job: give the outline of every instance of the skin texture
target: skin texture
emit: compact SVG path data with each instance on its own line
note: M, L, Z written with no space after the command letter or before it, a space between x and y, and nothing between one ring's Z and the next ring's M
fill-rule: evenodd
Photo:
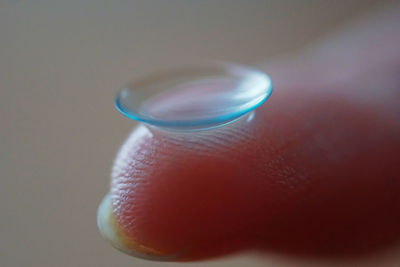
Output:
M368 30L362 31L357 27L353 34L346 32L335 38L337 45L322 45L298 58L273 63L263 66L274 82L275 90L270 99L253 113L229 125L208 131L189 133L168 133L141 125L135 129L123 145L114 163L110 193L111 211L119 232L123 233L125 239L150 250L141 251L141 247L133 246L139 253L156 254L155 260L161 255L170 256L169 260L201 260L246 249L253 249L313 257L339 257L358 256L385 249L398 243L400 236L400 110L399 106L400 76L400 45L392 38L380 58L365 40L372 37ZM351 52L354 43L364 44L356 48L371 51L371 64L365 64L365 58L354 56L351 66L342 63ZM387 35L387 28L376 27L375 34ZM384 18L394 24L392 16L385 14Z

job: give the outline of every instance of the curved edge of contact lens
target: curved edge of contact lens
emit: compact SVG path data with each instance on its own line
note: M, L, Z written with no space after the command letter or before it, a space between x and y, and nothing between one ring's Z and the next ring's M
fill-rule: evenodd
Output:
M265 102L269 98L272 93L273 89L272 81L268 75L264 74L268 81L268 83L265 96L259 101L255 104L248 108L235 112L214 117L204 119L192 120L182 120L178 121L170 120L160 120L148 117L143 116L135 112L130 111L125 109L120 103L119 98L120 92L116 95L114 102L116 109L123 115L130 119L147 124L164 128L179 129L191 128L192 129L212 128L220 125L224 125L231 121L235 120L244 115L255 109Z

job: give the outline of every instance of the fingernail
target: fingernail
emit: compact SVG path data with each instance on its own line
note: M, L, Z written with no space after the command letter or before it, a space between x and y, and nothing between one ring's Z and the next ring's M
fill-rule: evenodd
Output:
M159 261L171 261L176 259L176 255L167 255L157 250L150 248L139 243L126 236L120 228L117 223L113 215L112 211L111 198L109 193L103 199L98 208L97 215L97 224L100 232L103 238L107 241L114 247L123 252L132 256L150 260Z

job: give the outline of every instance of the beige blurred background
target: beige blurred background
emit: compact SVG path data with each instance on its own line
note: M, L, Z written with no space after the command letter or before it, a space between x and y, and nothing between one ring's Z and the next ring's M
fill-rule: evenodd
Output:
M327 1L310 0L236 1L232 0L214 1L175 0L163 1L140 0L100 1L46 1L0 0L0 266L158 266L162 264L132 258L113 249L101 239L96 227L96 210L99 202L108 189L110 167L120 144L135 124L118 113L113 108L113 98L119 86L140 74L158 67L199 58L219 59L247 63L255 62L298 49L358 16L385 5L385 1L373 0ZM195 266L294 266L300 263L295 260L286 260L272 255L267 259L248 254L212 262L196 263ZM163 266L176 266L173 262Z

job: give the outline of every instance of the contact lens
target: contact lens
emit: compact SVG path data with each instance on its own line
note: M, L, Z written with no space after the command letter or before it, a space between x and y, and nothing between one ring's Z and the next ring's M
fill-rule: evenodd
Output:
M235 120L259 106L269 97L272 91L272 84L270 78L263 72L253 68L235 64L214 62L203 64L192 64L153 73L129 84L120 91L115 100L116 108L124 115L134 120L154 126L178 130L192 130L207 129L223 125Z

